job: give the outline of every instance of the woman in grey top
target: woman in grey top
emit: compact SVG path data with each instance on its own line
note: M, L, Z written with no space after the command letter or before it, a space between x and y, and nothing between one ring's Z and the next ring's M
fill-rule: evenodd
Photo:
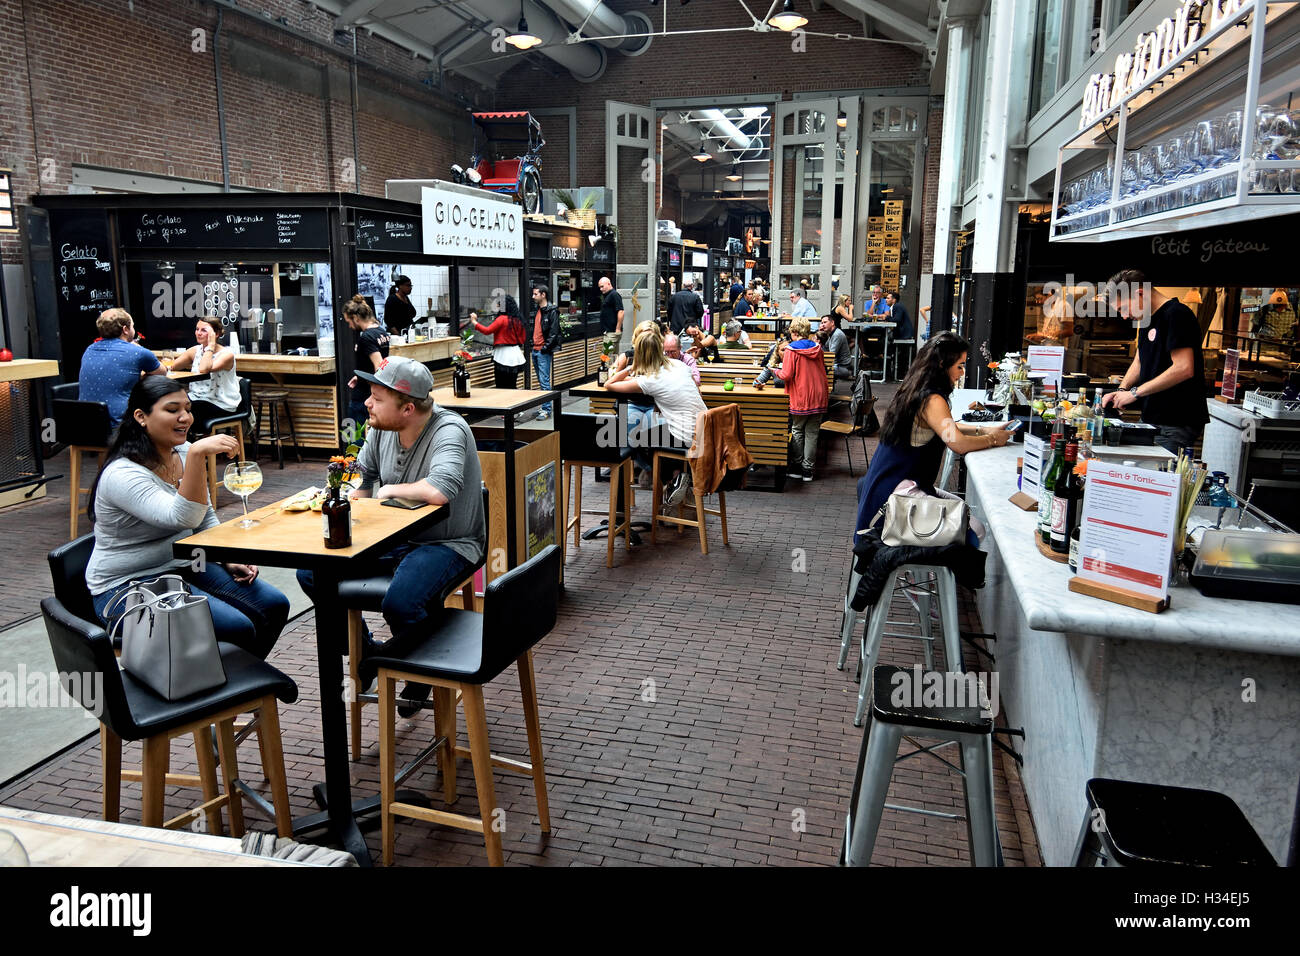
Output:
M90 516L95 528L95 546L86 571L86 582L101 621L110 602L133 581L144 580L169 572L182 574L194 592L207 595L218 638L265 659L287 621L290 601L277 588L259 580L256 566L208 564L196 572L190 562L172 557L172 542L219 523L207 497L206 460L209 456L238 453L238 444L232 436L219 433L189 445L185 439L193 418L185 388L167 377L148 376L133 388L120 429L91 491Z

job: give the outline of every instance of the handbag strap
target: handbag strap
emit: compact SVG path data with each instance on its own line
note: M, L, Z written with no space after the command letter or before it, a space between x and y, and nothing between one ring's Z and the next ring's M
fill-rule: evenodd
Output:
M947 505L940 506L940 512L939 519L935 527L929 532L921 532L916 529L913 522L917 509L917 504L912 504L909 509L907 520L909 529L919 538L930 538L937 534L943 527L946 517Z

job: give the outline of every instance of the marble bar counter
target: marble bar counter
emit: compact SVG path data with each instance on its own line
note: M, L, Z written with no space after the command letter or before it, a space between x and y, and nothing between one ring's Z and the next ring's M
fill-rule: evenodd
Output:
M1046 864L1069 866L1086 809L1084 786L1089 777L1102 777L1216 790L1234 798L1278 861L1285 861L1300 772L1300 608L1293 605L1209 598L1185 583L1171 589L1171 609L1155 615L1068 591L1069 568L1040 555L1032 539L1037 514L1024 512L1007 500L1016 490L1016 446L966 455L967 502L990 529L982 547L988 554L986 587L975 593L984 631L998 635L993 646L1008 726L1024 728L1022 775Z

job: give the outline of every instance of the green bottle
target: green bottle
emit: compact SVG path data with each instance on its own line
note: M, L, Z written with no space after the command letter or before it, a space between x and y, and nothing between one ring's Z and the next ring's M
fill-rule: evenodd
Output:
M1054 489L1064 463L1065 436L1061 435L1056 438L1051 462L1041 480L1039 491L1038 532L1044 544L1050 545L1050 538Z

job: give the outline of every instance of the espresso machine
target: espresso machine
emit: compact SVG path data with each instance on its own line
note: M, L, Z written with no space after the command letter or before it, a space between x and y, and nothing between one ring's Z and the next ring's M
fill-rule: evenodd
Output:
M265 325L269 327L267 334L269 342L270 354L276 355L281 354L281 346L283 331L283 311L279 306L265 312Z
M255 354L260 352L260 346L265 318L265 310L258 308L249 308L239 320L239 332L241 343L241 348L245 351Z

